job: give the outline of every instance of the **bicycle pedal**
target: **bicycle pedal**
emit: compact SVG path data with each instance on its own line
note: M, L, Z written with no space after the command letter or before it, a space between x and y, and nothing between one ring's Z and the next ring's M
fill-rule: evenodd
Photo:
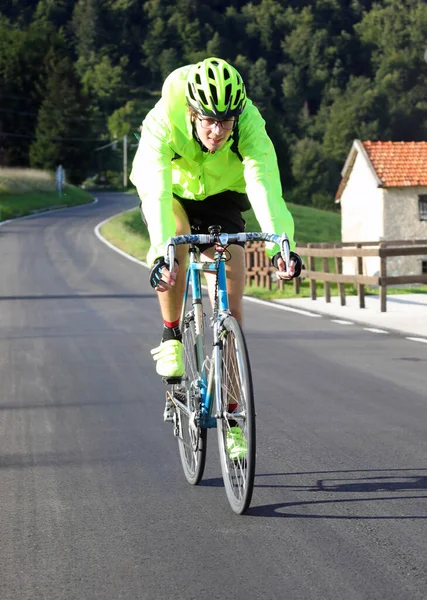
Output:
M165 407L163 415L164 422L173 422L174 418L174 412L173 407Z
M173 422L174 412L175 412L174 405L173 403L171 394L168 392L166 392L166 400L163 415L164 422Z
M169 385L176 385L181 383L182 379L182 377L170 377L168 378L164 377L162 378L165 383Z

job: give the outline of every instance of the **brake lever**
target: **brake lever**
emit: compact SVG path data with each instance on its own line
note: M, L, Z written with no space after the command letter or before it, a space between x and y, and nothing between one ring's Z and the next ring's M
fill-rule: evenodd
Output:
M290 245L288 236L284 233L283 232L281 239L281 255L285 263L286 267L285 275L289 275L290 259Z
M175 264L175 243L173 240L173 238L169 238L168 242L167 243L167 250L165 258L165 261L168 265L169 271L171 271L171 264L172 266ZM173 271L173 266L172 268Z

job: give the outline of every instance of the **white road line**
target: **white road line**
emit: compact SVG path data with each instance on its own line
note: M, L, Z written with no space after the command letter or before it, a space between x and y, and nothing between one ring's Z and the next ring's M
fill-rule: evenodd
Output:
M356 324L354 322L338 319L331 319L331 321L338 324L347 325L352 325Z
M363 329L367 331L374 332L374 333L389 334L389 331L384 330L376 328L364 327Z
M302 309L298 309L273 302L263 300L249 296L244 296L244 299L255 303L267 306L271 308L272 306L275 308L286 311L300 314L311 317L317 318L322 317L322 315L315 313L310 312Z
M407 337L405 339L412 341L424 343L427 343L427 338L408 337Z

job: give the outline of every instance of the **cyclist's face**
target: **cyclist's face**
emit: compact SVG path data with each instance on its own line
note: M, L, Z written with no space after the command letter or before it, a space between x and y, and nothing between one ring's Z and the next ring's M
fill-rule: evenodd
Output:
M205 145L209 152L214 152L220 150L228 140L232 133L235 121L234 117L229 119L221 120L217 120L201 116L202 115L195 115L194 118L197 133L202 143Z

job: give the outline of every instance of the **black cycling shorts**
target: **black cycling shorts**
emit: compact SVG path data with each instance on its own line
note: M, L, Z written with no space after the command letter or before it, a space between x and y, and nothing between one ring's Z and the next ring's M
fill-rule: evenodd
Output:
M210 196L203 200L199 201L185 199L174 195L175 199L179 202L185 211L188 217L192 233L200 233L204 234L208 233L208 227L212 225L220 225L223 233L237 233L245 231L246 224L241 212L249 209L250 205L246 195L241 193L228 191L218 194ZM198 245L200 252L203 252L210 246L206 245ZM141 218L146 222L143 213ZM242 243L238 245L245 246Z

